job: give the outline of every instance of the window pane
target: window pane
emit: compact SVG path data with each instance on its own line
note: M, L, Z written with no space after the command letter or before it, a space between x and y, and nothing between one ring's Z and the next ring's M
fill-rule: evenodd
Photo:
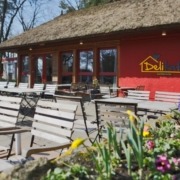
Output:
M73 70L73 53L71 52L65 52L67 53L62 53L62 63L63 69L62 67L63 70L61 71L66 72L72 72Z
M92 83L92 76L87 76L83 75L85 76L79 76L79 82L83 82L89 84L87 83Z
M100 82L101 84L105 84L116 85L116 76L100 76Z
M107 49L105 50L100 50L100 72L116 72L117 55L117 50L115 49Z
M72 83L72 76L62 76L62 84L68 84Z
M29 56L24 56L22 60L22 69L21 82L28 83L28 79L29 69L30 65L29 67Z
M36 57L35 64L35 78L34 82L37 83L41 83L42 81L43 66L43 57L38 57L37 59Z
M93 72L93 51L81 51L80 54L80 72Z
M51 55L47 55L46 58L46 82L52 82L52 55L50 54Z

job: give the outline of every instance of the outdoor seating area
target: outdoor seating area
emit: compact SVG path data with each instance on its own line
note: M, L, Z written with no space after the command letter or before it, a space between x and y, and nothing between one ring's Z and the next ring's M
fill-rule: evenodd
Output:
M8 159L5 166L0 170L2 171L5 167L9 168L9 160L19 162L20 162L19 158L24 158L25 162L29 157L31 161L40 157L44 154L47 158L52 159L64 153L70 147L72 142L77 138L86 139L85 146L92 146L96 143L104 142L102 141L109 138L108 130L110 124L116 131L116 135L119 140L126 140L130 126L129 121L129 114L126 112L130 111L132 115L137 116L141 119L145 119L150 123L154 124L154 119L148 116L152 114L155 115L159 114L158 119L163 114L169 113L173 110L177 110L179 102L179 94L156 91L155 95L156 99L152 100L149 99L150 91L129 90L127 97L119 97L94 99L94 102L90 102L84 101L83 97L79 96L76 94L69 94L68 96L53 94L54 101L50 101L42 96L41 93L48 92L48 90L37 89L33 88L1 88L2 92L16 92L20 97L13 97L8 94L8 96L4 94L0 96L0 110L2 114L1 116L2 122L0 122L2 127L0 131L0 138L6 139L5 135L12 135L12 139L10 139L10 147L2 148L5 152L2 157L4 159ZM39 96L35 104L29 101L28 94L36 94L35 97ZM166 94L166 98L162 100L157 98L161 94ZM23 112L24 106L28 106L31 111ZM170 102L164 100L168 97L175 100ZM138 114L140 111L144 113L141 117ZM8 114L11 114L16 117L10 118ZM4 121L13 122L9 125ZM138 120L134 119L134 123L138 123ZM13 109L17 111L13 114ZM26 122L31 122L27 126ZM10 104L6 102L10 100ZM7 116L5 113L7 110ZM29 141L27 144L27 138ZM45 140L40 140L42 138ZM18 158L16 159L17 154Z

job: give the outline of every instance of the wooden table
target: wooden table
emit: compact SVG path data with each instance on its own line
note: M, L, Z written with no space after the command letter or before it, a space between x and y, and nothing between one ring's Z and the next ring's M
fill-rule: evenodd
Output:
M177 109L178 107L178 103L167 102L161 101L151 101L147 100L149 101L142 101L138 103L138 109L144 109L148 111L154 112L157 113L155 112L164 113L169 112L174 109Z
M173 109L177 109L178 107L178 103L174 103L161 101L156 101L144 100L140 100L127 98L119 97L115 97L117 98L101 99L96 99L95 101L101 100L99 101L114 102L131 103L137 103L138 107L138 110L140 110L155 112L155 113L158 112L162 113L165 112L163 113L169 112Z
M35 108L38 100L40 98L40 94L44 92L48 92L48 90L42 90L30 88L20 88L16 87L14 88L0 88L0 92L5 94L7 95L11 95L11 93L13 97L14 94L17 94L22 97L22 101L21 104L22 108L27 108L22 120L29 114L30 114L32 108ZM31 97L29 96L30 94L31 96Z
M114 97L116 98L102 99L95 99L95 101L100 101L111 102L115 102L130 103L138 103L144 100L131 99L122 97Z

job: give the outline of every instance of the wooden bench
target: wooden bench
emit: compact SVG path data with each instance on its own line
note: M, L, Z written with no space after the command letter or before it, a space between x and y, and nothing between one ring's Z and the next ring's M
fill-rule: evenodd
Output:
M155 100L157 101L161 101L170 102L179 103L180 101L180 93L174 92L170 92L160 91L156 91L155 94Z
M135 90L128 90L128 93L127 98L134 99L145 100L149 100L150 92L151 91L143 91L137 90L139 91Z

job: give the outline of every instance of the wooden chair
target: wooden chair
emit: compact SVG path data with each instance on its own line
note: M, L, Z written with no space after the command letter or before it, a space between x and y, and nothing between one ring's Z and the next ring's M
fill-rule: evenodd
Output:
M157 101L161 101L170 102L179 103L180 101L180 93L174 92L159 91L156 91L155 94L155 100Z
M18 86L18 88L28 88L28 83L24 83L20 82Z
M39 100L37 106L35 113L34 120L32 126L31 132L32 138L31 137L30 147L23 149L23 157L30 157L31 155L43 152L59 150L64 150L62 149L67 148L71 145L71 141L72 141L71 137L73 133L73 128L77 107L76 105L68 104L66 104L66 105L54 102L44 101ZM37 146L36 137L37 137L41 143L41 140L39 139L46 140L47 144L45 145L44 146L45 141L43 141L43 146ZM16 133L20 133L23 132L23 128L17 130ZM33 147L34 144L36 144L36 147ZM47 142L49 141L50 143ZM48 145L51 144L53 145Z
M122 132L126 130L129 126L129 117L126 113L127 110L131 110L134 114L137 114L137 104L135 103L125 103L115 102L111 102L100 100L95 100L96 117L98 129L98 133L99 139L100 141L103 136L104 138L103 132L106 132L108 122L110 125L111 123L113 127L116 128L117 132Z
M7 87L8 88L14 88L16 86L16 82L8 82Z
M3 131L8 131L6 130L13 132L13 130L16 130L16 124L18 120L20 109L22 98L18 97L0 96L0 133L4 134L3 133ZM16 134L12 133L11 141L9 146L7 147L0 146L0 149L5 151L1 151L3 152L7 152L7 159L11 154L13 144L14 136Z
M135 90L128 90L128 93L127 98L135 99L144 100L149 100L150 92L151 91L143 91L137 90L139 91Z
M92 124L95 122L91 120L88 120L86 113L85 107L84 104L83 97L73 96L67 96L55 95L56 101L61 101L62 99L63 103L65 101L69 103L76 103L80 108L80 115L78 117L76 116L75 124L74 125L74 129L80 131L84 131L86 134L90 142L93 144L97 138L97 124Z
M0 88L5 88L7 86L7 82L5 81L0 81Z
M117 95L114 94L110 88L110 85L104 84L99 84L99 93L97 90L97 93L92 93L91 95L92 99L99 99L103 98L104 99L116 97Z
M55 98L54 96L56 91L57 85L55 84L46 84L45 86L45 90L47 90L47 92L44 92L43 97L43 98L47 99L51 99L52 101L56 99Z

